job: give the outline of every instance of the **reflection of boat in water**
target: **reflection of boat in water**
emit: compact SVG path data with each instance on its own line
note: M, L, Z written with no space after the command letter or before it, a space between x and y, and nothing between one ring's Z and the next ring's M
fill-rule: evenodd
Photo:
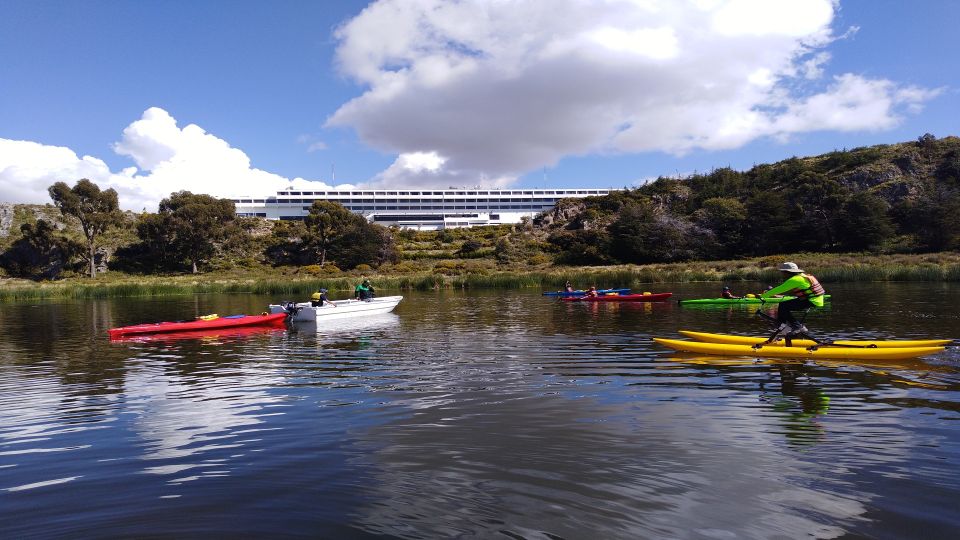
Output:
M280 325L264 326L251 326L228 328L208 329L148 334L124 335L110 338L112 342L142 343L149 342L169 342L183 340L196 340L200 341L211 340L225 340L244 339L252 336L279 333L286 331L281 319Z
M285 313L290 313L292 322L317 322L338 319L358 317L364 317L388 313L392 311L404 297L402 296L388 296L364 300L358 300L352 299L331 301L319 307L313 307L309 302L299 303L286 303L281 305L273 304L269 305L270 314Z
M386 330L399 327L400 323L400 317L392 313L383 313L363 317L325 319L310 321L295 321L290 324L292 332L328 335L334 335L340 337L353 337L366 335L372 332Z
M733 367L771 365L799 365L806 364L808 360L800 358L757 358L702 355L691 353L681 353L661 358L668 361L687 364L721 367ZM928 363L918 358L911 358L899 360L888 360L873 362L859 359L855 362L831 359L815 359L815 360L816 365L827 367L845 368L854 364L860 367L881 369L885 371L897 370L933 372L955 372L952 367Z

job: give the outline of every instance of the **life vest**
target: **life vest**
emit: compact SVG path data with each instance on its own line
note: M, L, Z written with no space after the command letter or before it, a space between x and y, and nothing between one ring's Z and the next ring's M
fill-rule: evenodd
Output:
M810 274L802 273L801 275L808 280L809 286L804 289L795 289L786 293L798 297L808 297L819 296L825 294L825 290L816 278Z

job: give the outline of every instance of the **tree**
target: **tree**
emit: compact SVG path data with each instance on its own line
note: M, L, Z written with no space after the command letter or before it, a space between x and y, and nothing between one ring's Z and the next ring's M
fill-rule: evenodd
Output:
M718 256L725 257L737 255L746 251L743 242L744 231L748 217L746 207L737 199L725 197L714 197L704 201L702 207L694 212L694 218L697 224L713 232L716 238Z
M333 247L336 240L349 230L361 226L360 222L367 223L363 217L353 213L338 203L327 201L315 201L311 207L304 221L307 229L307 233L304 239L304 247L316 257L316 261L322 266L326 261L329 250ZM346 267L341 263L340 267Z
M95 278L96 274L95 256L96 252L96 238L110 227L119 224L122 219L122 214L119 209L117 193L113 188L101 191L99 187L88 179L80 179L72 189L63 182L57 182L48 189L49 193L55 204L61 211L63 215L76 217L80 222L87 244L87 256L89 264L89 274L91 278Z
M867 192L863 192L854 196L845 203L840 213L840 223L844 226L839 229L841 235L840 241L844 248L852 250L864 250L876 247L884 240L893 235L895 230L892 221L887 213L888 204L877 196Z
M161 201L159 209L161 221L155 233L164 235L171 242L175 252L179 257L190 262L192 273L198 273L198 264L208 259L216 253L216 243L224 238L226 226L235 219L235 205L230 199L219 199L203 194L194 194L188 191L180 191Z
M607 255L610 239L605 229L578 229L576 230L563 230L555 232L548 237L548 242L558 249L557 262L564 264L579 265L585 265L608 264L610 261ZM506 237L501 237L496 243L495 253L499 261L506 262L510 261L509 243ZM505 252L507 256L500 255Z
M39 220L35 225L28 223L21 225L21 238L14 242L0 257L0 265L12 276L34 279L56 279L70 263L72 259L82 253L83 245L56 234L56 229L45 220Z
M385 262L395 262L399 259L396 253L390 231L384 227L367 223L362 217L360 222L346 230L335 240L332 252L338 266L342 268L354 268L361 264L369 264L377 266Z
M672 262L693 259L697 253L697 248L713 244L702 240L709 233L682 219L665 212L658 211L646 205L632 205L624 208L617 219L608 228L610 236L610 255L621 262L642 264L660 262Z

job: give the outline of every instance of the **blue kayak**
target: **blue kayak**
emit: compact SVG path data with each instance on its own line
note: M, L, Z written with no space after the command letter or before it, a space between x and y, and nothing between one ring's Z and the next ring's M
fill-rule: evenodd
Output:
M574 297L583 296L589 291L583 290L577 290L570 292L561 291L549 292L543 292L542 294L546 296L551 296ZM617 289L598 289L597 292L601 295L613 293L618 294L624 294L629 292L630 288L619 288Z

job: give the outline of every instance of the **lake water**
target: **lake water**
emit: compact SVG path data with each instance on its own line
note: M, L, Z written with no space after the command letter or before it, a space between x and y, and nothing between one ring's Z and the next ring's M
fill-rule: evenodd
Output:
M678 328L759 335L768 329L748 308L685 308L673 301L653 304L593 304L558 302L533 291L444 291L407 293L393 315L342 322L328 328L265 329L193 337L110 342L107 327L208 314L259 313L278 298L237 295L0 304L0 538L193 537L428 538L955 538L960 537L960 353L955 348L925 360L868 366L840 363L773 363L676 355L652 343L651 336L677 337ZM960 287L956 284L839 284L828 287L834 299L826 308L810 314L806 325L827 337L960 338ZM717 295L717 284L651 285L652 292L673 291L676 299Z

